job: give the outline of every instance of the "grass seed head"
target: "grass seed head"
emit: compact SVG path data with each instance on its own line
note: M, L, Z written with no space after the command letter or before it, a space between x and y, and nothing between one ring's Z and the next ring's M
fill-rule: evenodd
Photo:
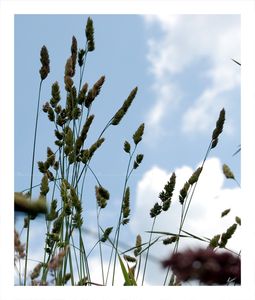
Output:
M220 234L216 235L211 239L208 247L212 248L212 249L216 248L219 244L220 235L218 235Z
M77 40L74 35L72 38L71 51L72 65L73 73L72 71L72 76L74 76L75 72L76 63L77 57Z
M178 237L176 236L172 236L172 237L164 239L163 242L164 246L165 245L171 244L177 241L178 239Z
M135 132L133 136L133 140L136 146L142 139L142 138L144 131L144 126L145 126L143 122L138 128L136 132Z
M43 197L45 197L49 191L48 178L48 177L46 174L42 177L40 191L40 195Z
M104 243L105 242L106 242L109 237L110 233L111 234L113 227L109 227L107 228L106 228L104 232L102 237L101 237L100 241Z
M164 189L161 193L160 191L159 197L163 203L162 209L165 211L166 211L169 209L171 202L172 197L176 182L176 176L174 172L173 172L170 178L170 179L164 187Z
M55 120L55 116L54 111L51 106L50 108L49 106L48 113L48 119L52 122L56 121Z
M131 188L127 187L125 193L123 201L122 210L123 218L124 220L122 221L126 220L125 223L126 225L129 220L128 218L130 214L130 189Z
M227 179L235 179L235 177L233 173L229 167L230 166L228 166L225 164L224 163L222 168L223 172L223 173Z
M80 67L82 67L84 63L84 59L85 51L84 49L80 49L78 52L78 63Z
M54 222L53 225L52 233L55 234L59 234L63 224L64 217L64 213L62 212L57 218Z
M221 133L222 133L225 120L225 109L223 108L220 112L219 117L216 123L216 126L213 132L212 137L212 144L211 148L214 148L217 144L218 142L218 138ZM215 141L217 142L214 142Z
M73 64L72 57L69 57L66 62L65 69L65 74L64 78L65 88L67 92L71 92L73 84L73 81L71 77L73 76Z
M107 204L108 199L109 201L110 196L109 192L104 188L101 186L96 186L95 189L97 202L99 207L101 208L105 208Z
M124 150L126 153L130 153L131 147L130 143L126 141L124 143Z
M142 239L140 234L138 234L136 238L136 246L135 244L136 248L134 250L134 255L137 257L142 250L142 245L141 247L142 241Z
M133 168L135 169L139 166L143 159L144 155L142 154L138 154L136 157L135 162L134 160Z
M227 215L230 211L232 209L228 209L224 210L221 214L221 217L223 217Z
M154 205L154 207L150 210L150 214L151 218L153 218L160 214L162 210L162 206L160 205L156 202Z
M79 93L78 98L78 102L81 106L84 102L85 105L86 94L88 89L88 83L85 83L82 87Z
M52 84L52 87L51 92L52 98L50 99L50 103L53 108L55 108L61 99L60 94L60 88L58 83L56 80L56 82Z
M87 20L87 22L85 31L87 42L87 48L89 52L93 51L95 48L94 37L94 33L93 20L89 17Z
M226 245L229 239L231 239L231 238L235 232L237 227L237 224L235 223L229 227L226 232L224 232L221 236L221 240L219 246L220 248L224 248Z
M100 147L103 143L105 140L104 138L100 138L99 140L92 145L89 149L89 158L91 158L94 154L97 149L100 148Z
M112 119L112 120L111 124L115 126L118 125L128 110L132 103L137 93L138 88L136 86L130 93L128 97L124 102L122 106L115 114Z
M58 216L58 213L56 209L57 209L57 200L55 199L53 199L50 206L50 211L46 216L46 220L51 221L55 220Z
M48 75L50 71L50 61L48 51L45 45L41 49L40 56L40 60L42 65L41 68L39 72L41 76L41 80L44 80Z
M49 146L48 148L47 146L47 161L50 166L53 166L55 162L55 155Z
M190 185L190 183L188 182L186 182L183 187L180 191L179 198L179 202L183 205L185 199L187 195Z
M136 258L128 255L125 255L123 256L126 261L129 262L135 263L136 262Z
M81 136L83 141L84 142L87 136L87 134L93 121L95 116L94 115L90 115L87 119L83 127L81 132Z
M63 260L66 255L68 251L68 247L67 247L63 250L59 251L59 253L52 258L48 264L48 268L52 271L55 271L61 267Z
M25 253L25 244L21 244L20 237L18 233L15 228L14 233L14 249L17 254L15 257L17 259L24 258L26 256Z
M50 108L50 106L49 102L46 102L43 106L42 108L43 112L47 113L49 108Z
M211 149L215 148L217 146L218 142L218 138L217 138L213 140L211 145Z
M38 263L34 268L30 276L31 280L33 280L38 277L39 277L41 269L43 265L42 263Z
M235 218L236 223L240 226L241 226L241 218L237 216Z
M199 167L192 175L188 181L190 185L192 185L196 182L197 182L199 177L202 170L202 167Z
M87 96L85 98L85 105L88 109L89 108L94 100L99 94L102 86L105 80L105 76L101 76L99 80L94 84L93 88L89 90Z
M44 174L47 170L45 167L44 162L40 161L37 162L39 171Z

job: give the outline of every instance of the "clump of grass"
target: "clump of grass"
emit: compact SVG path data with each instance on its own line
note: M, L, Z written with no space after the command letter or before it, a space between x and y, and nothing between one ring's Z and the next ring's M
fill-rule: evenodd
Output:
M32 163L30 183L27 194L21 193L15 193L15 210L26 214L23 227L26 231L26 244L20 242L19 234L15 231L15 249L16 259L25 261L24 275L19 270L19 283L25 285L105 285L110 284L115 285L117 267L121 270L123 277L123 284L136 286L140 277L143 286L147 272L147 266L149 262L151 248L159 242L163 242L163 246L174 244L173 255L175 259L178 255L178 246L184 236L202 241L208 244L208 251L214 251L219 248L227 250L226 245L241 224L241 219L236 216L235 223L224 232L216 235L212 239L202 238L183 230L184 224L201 174L206 160L209 154L217 145L224 126L225 118L225 109L221 110L207 150L202 163L187 180L179 192L178 198L181 206L181 212L179 228L177 233L158 232L154 231L156 219L170 210L176 183L176 175L174 171L158 196L158 200L146 215L152 219L148 242L143 242L140 234L136 235L135 246L121 252L121 234L128 224L132 215L130 179L132 174L139 168L145 156L137 151L144 134L145 124L141 123L133 134L131 140L124 140L123 149L127 159L127 163L119 209L116 214L117 222L108 227L102 226L102 217L111 199L110 192L91 166L91 162L103 148L105 140L104 135L106 131L119 125L131 106L138 92L138 88L134 87L119 108L106 123L96 139L93 134L93 124L96 117L91 113L94 104L100 94L106 79L103 74L90 88L88 83L83 81L88 53L95 51L94 30L93 20L88 17L85 29L85 41L83 47L78 50L78 42L74 35L71 41L71 52L66 61L63 80L64 93L61 89L59 81L52 82L50 99L42 105L42 109L53 126L54 136L54 148L46 145L46 158L37 162L38 171L41 175L41 182L35 187L33 183L35 162L37 133L42 83L47 77L50 71L50 61L47 48L43 46L40 53L41 67L39 71L40 77L32 154ZM94 194L96 209L96 242L90 250L85 241L87 232L91 230L84 219L83 211L86 206L83 198L85 181L88 173L91 173L96 183L94 187ZM27 266L29 258L30 236L29 232L32 222L39 214L43 214L45 218L45 236L44 251L42 256L28 276ZM101 266L101 283L92 280L89 261L90 255L97 247ZM165 265L167 269L163 285L179 285L181 280L186 281L182 277L174 272L170 273L172 262ZM234 175L228 166L223 164L223 172L227 179L235 179ZM37 201L31 201L34 188L39 186L39 195ZM221 218L230 214L230 208L222 212ZM106 260L105 247L110 247L110 255ZM88 145L88 137L94 137L93 142ZM161 234L155 238L154 234Z
M42 261L36 266L30 277L32 284L37 284L36 277L40 284L47 284L48 275L54 273L54 285L63 285L70 281L72 285L85 283L84 278L89 286L91 281L87 253L82 232L84 228L82 195L86 176L88 172L92 173L96 180L95 195L97 207L97 219L98 239L97 243L99 247L101 263L103 268L103 257L101 244L107 242L113 227L108 227L102 234L100 223L101 210L105 209L110 198L110 193L102 184L90 166L91 161L102 146L105 140L103 134L111 125L116 126L120 123L131 105L138 91L137 86L132 90L120 108L113 115L102 130L98 138L89 146L85 145L95 116L90 113L95 100L99 95L105 81L105 75L101 76L90 89L87 83L83 83L84 72L88 53L95 51L93 19L88 18L85 28L85 47L78 50L78 40L73 35L71 45L71 53L65 64L64 77L65 96L62 95L59 82L55 81L51 87L51 99L43 104L43 111L54 126L56 150L48 146L46 159L37 163L39 171L42 175L40 186L40 202L29 202L32 196L38 122L39 118L39 111L42 83L47 77L50 71L50 61L47 47L43 46L40 53L42 66L39 71L41 80L39 88L34 137L31 178L29 193L29 200L21 194L15 194L15 209L29 214L25 219L25 228L27 232L26 247L24 280L23 284L27 286L27 268L29 244L29 232L32 219L35 219L37 214L43 212L45 216L46 227L44 253ZM135 147L130 154L123 192L123 197L120 209L120 217L117 225L112 249L116 249L114 264L115 268L117 254L120 226L128 224L130 212L130 189L127 185L128 180L134 170L138 168L144 158L142 154L135 155L136 147L142 139L145 124L141 124L133 136ZM79 70L79 83L76 88L74 79L77 69L77 63ZM102 269L102 280L105 285L105 275ZM78 274L78 280L75 279L75 274Z

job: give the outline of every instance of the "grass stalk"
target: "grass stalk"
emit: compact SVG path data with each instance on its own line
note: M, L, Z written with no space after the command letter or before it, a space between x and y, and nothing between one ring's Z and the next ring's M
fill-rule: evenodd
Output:
M30 187L29 192L30 202L32 199L32 189L33 185L34 169L35 156L36 148L37 133L39 114L39 110L41 94L42 84L43 80L41 80L39 86L38 98L37 102L36 115L34 132L33 143L32 157L31 168ZM27 232L26 239L26 255L25 260L24 279L24 284L26 287L27 273L28 253L29 249L29 245L30 227L30 216L28 216Z

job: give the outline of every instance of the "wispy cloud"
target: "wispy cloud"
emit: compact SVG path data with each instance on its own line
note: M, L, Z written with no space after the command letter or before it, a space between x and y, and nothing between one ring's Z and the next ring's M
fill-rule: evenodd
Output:
M150 66L150 70L153 76L154 80L153 90L155 94L155 103L151 110L147 116L147 125L150 129L159 132L163 129L162 124L166 117L174 113L173 106L177 101L182 109L181 126L181 130L185 133L189 133L206 130L214 123L215 117L220 109L231 100L228 93L240 85L240 75L230 58L240 59L240 17L235 15L174 15L170 16L156 15L154 16L146 16L145 21L149 29L152 25L157 24L160 28L160 34L152 36L148 42L148 52L147 56ZM190 68L195 66L196 71L200 74L194 74L203 80L203 86L195 99L190 99L189 103L183 103L182 83L178 76L186 75ZM192 76L190 76L191 80L190 85L190 91L192 91Z

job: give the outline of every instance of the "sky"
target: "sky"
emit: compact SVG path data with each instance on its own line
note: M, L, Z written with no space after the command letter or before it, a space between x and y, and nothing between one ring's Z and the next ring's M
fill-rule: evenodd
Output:
M129 183L131 191L131 223L123 229L123 239L132 247L139 232L147 242L152 221L149 216L149 211L158 199L158 195L174 170L178 179L170 211L157 219L155 230L172 232L176 231L180 216L180 206L178 202L178 193L184 183L197 167L201 165L220 111L224 107L226 111L226 122L217 147L212 150L202 173L190 210L185 228L195 234L209 237L222 232L233 223L235 216L240 213L240 189L234 181L225 179L221 169L224 162L229 166L240 183L240 154L233 156L240 143L240 67L230 59L240 60L240 15L146 15L91 15L94 22L96 50L88 55L84 80L91 85L102 75L106 76L106 81L93 107L93 111L96 117L92 136L88 137L92 143L107 122L121 105L131 90L138 85L138 93L133 104L119 126L110 129L105 135L106 141L90 165L104 186L110 191L111 197L102 221L104 226L113 226L117 223L115 213L119 208L128 156L123 150L124 140L132 141L132 135L141 123L145 123L144 137L138 148L138 153L144 153L144 159L140 167L133 173ZM65 62L70 54L71 39L74 34L78 41L78 47L83 47L85 40L84 31L87 15L16 15L15 20L15 191L20 191L29 187L30 177L33 130L39 82L39 72L40 67L39 54L42 46L47 45L51 63L51 72L43 84L41 105L50 99L51 84L58 80L62 87ZM54 147L53 127L41 111L39 120L36 161L45 159L47 145ZM93 228L95 220L94 178L89 174L88 178L84 217L87 226ZM148 266L148 277L145 284L162 284L162 270L159 263L151 261ZM150 254L161 259L167 257L171 248L158 244ZM34 259L38 259L40 246L37 239L30 254ZM231 245L235 251L239 251L240 234L238 231ZM38 233L44 221L39 219L31 236L38 237ZM223 219L220 218L221 211L231 207L231 213ZM93 261L96 282L98 260L95 252ZM191 241L182 241L181 247L193 246ZM34 179L35 184L40 182L40 175L36 173ZM22 223L18 219L17 226Z

